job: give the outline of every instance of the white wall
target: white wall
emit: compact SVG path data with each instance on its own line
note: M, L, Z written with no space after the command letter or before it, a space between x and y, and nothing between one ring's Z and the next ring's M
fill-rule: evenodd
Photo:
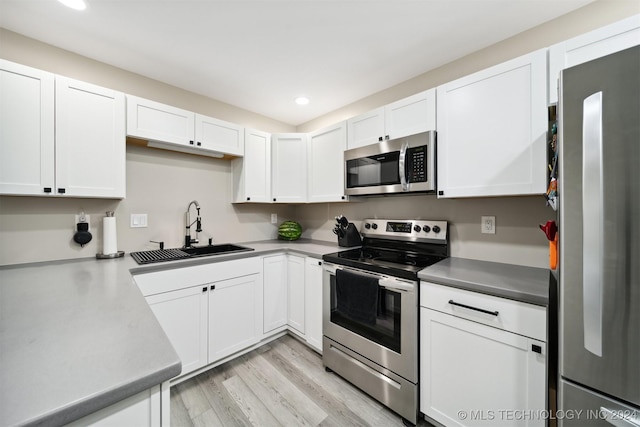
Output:
M555 212L545 206L545 200L542 196L534 197L514 197L467 199L437 199L435 195L415 195L362 198L355 202L297 206L294 216L300 218L304 230L303 237L333 241L337 241L332 231L336 216L344 215L360 229L363 218L447 220L450 224L450 252L451 256L542 267L548 267L548 241L537 225L555 218ZM480 234L480 216L496 216L496 235Z
M292 218L293 208L287 205L232 205L230 190L231 170L229 161L128 145L126 165L127 181L127 197L123 200L85 199L0 196L0 265L75 258L92 257L102 250L102 220L107 210L114 210L117 223L118 249L127 252L159 248L149 240L165 241L167 248L182 246L185 237L184 214L190 200L197 199L200 205L203 231L200 235L201 243L206 243L211 236L215 243L237 242L277 238L277 227L270 223L270 213L277 213L280 221ZM93 240L82 248L73 241L74 216L82 211L90 215L90 224ZM130 228L130 213L147 213L149 226L145 228ZM196 210L192 208L192 219Z

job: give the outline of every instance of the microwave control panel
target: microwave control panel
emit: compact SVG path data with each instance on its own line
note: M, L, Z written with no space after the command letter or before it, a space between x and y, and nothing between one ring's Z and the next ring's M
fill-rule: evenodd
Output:
M427 171L426 167L427 161L427 146L423 145L418 147L412 147L407 149L407 164L408 168L407 179L408 182L427 182Z

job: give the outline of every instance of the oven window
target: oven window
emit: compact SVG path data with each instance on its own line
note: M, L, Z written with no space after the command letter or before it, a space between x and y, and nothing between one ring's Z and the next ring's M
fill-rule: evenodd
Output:
M361 311L359 306L357 310L352 309L346 300L351 297L344 290L345 286L349 286L348 282L337 286L336 275L330 275L331 306L330 317L331 322L400 354L401 343L400 339L401 325L401 297L400 293L377 286L377 296L375 304L365 304L370 308ZM341 277L341 281L346 280Z
M399 151L394 151L389 153L349 160L346 161L347 175L347 188L365 187L369 186L388 185L400 184L399 169L399 159L400 155Z

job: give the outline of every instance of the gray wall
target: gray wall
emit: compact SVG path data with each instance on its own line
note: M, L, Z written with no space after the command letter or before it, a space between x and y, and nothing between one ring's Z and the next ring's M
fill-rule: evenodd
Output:
M358 222L367 217L417 217L451 220L452 255L473 258L546 267L548 243L537 225L556 215L545 205L543 197L489 198L450 200L438 200L432 196L418 196L366 199L357 203L298 205L232 205L230 191L231 169L228 161L127 145L127 197L124 201L0 196L0 265L59 259L91 257L101 250L101 219L106 210L115 210L118 224L119 249L127 252L153 248L148 240L164 240L169 247L182 245L183 213L190 200L197 199L202 206L203 240L212 237L218 242L268 239L276 237L276 227L269 223L270 213L278 213L279 220L296 219L305 227L304 237L333 241L331 230L333 219L338 213ZM345 107L294 129L289 125L95 61L13 33L0 28L0 57L20 63L173 105L269 132L311 131L466 74L565 39L640 12L640 2L636 0L599 0L577 11ZM81 210L90 215L94 240L83 248L71 242L75 217ZM496 235L480 235L480 215L496 215ZM139 229L128 228L130 213L148 213L150 227Z

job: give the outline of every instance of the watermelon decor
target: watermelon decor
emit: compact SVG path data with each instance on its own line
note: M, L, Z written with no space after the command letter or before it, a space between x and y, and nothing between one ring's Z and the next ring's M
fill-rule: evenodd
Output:
M300 224L294 221L285 221L279 226L278 231L278 238L282 240L296 240L300 238L302 233L302 228Z

